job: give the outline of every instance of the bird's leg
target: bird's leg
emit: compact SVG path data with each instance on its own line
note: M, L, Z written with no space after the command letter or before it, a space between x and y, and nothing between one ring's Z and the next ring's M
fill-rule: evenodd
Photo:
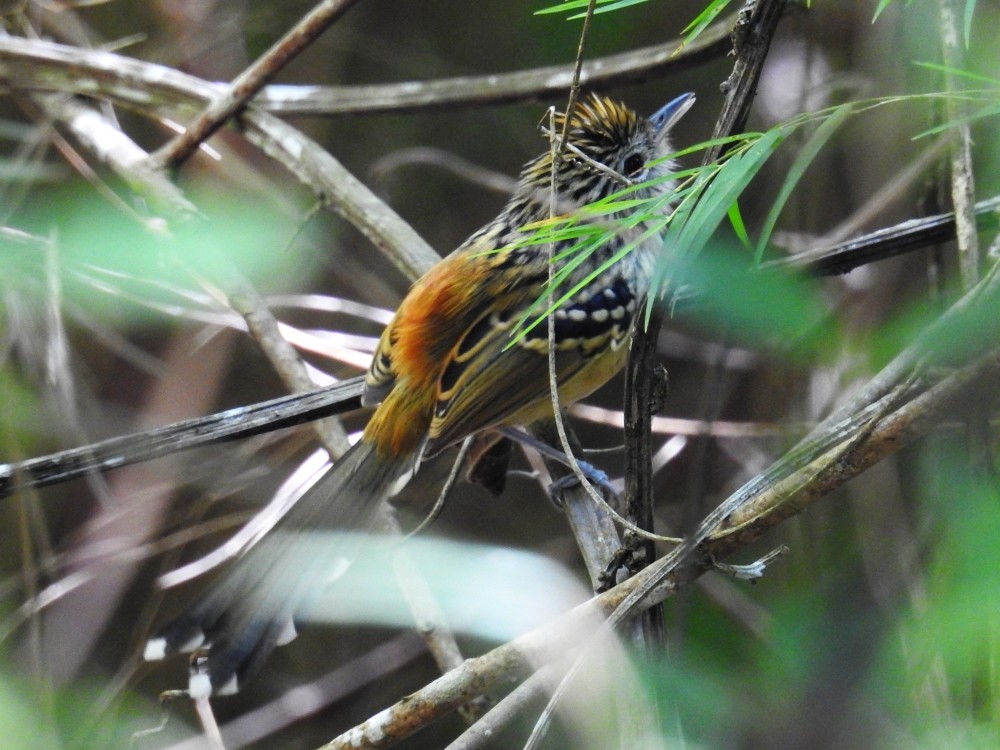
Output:
M571 466L570 461L564 452L520 429L508 427L498 429L503 435L534 449L544 456L565 466ZM577 463L586 479L599 489L613 507L620 506L621 495L607 474L590 463L577 459ZM578 485L579 481L575 474L569 474L553 481L548 490L550 497L557 506L561 507L560 495L566 490Z

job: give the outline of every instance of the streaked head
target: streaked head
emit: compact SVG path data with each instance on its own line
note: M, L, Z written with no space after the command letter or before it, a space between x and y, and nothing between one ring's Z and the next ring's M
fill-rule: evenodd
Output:
M546 188L553 182L561 200L577 205L585 205L636 184L652 179L667 172L669 165L653 163L671 154L672 149L667 136L673 126L694 102L695 95L688 93L675 98L649 118L643 117L616 100L592 94L586 96L576 103L569 117L566 146L553 175L551 153L546 153L526 165L522 175L522 183L537 188ZM558 113L555 119L556 135L561 134L566 122L566 113ZM653 188L636 191L636 197L645 197L657 190Z

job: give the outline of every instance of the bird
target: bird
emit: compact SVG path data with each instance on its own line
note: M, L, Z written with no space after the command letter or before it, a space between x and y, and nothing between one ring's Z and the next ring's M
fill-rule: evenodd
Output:
M577 99L567 113L556 113L548 136L564 136L563 149L550 148L523 166L515 191L497 216L415 281L382 334L366 376L363 404L376 407L361 437L267 534L242 554L200 601L181 613L146 642L144 658L153 662L178 652L193 652L187 691L194 698L233 694L258 672L272 650L296 637L295 620L316 590L332 580L360 552L342 539L322 554L299 540L308 531L333 527L350 531L371 531L379 504L399 492L425 460L471 436L502 426L526 425L552 414L548 358L549 325L523 326L527 314L545 294L552 270L573 240L550 247L531 239L554 214L608 227L607 240L574 266L568 266L561 288L573 292L552 312L559 402L565 405L585 397L609 380L624 365L636 311L647 291L663 244L661 232L674 190L669 132L695 101L691 92L678 96L647 118L621 102L592 92ZM621 194L620 208L587 213L585 206ZM643 215L629 209L643 199Z

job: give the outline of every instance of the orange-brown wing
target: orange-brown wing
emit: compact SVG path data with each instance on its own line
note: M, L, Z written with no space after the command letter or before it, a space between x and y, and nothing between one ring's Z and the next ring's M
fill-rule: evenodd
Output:
M470 320L475 319L488 298L483 292L483 286L492 269L489 252L495 232L483 232L435 265L411 287L392 320L383 331L366 378L362 400L365 405L375 405L387 396L401 376L406 378L408 387L413 388L433 382L443 358L470 324Z

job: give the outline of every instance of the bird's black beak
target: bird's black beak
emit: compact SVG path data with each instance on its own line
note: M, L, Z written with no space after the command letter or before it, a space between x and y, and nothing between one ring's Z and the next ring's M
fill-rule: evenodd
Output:
M694 93L688 92L677 97L665 105L649 118L654 128L657 139L661 139L690 108L694 103L696 98Z

